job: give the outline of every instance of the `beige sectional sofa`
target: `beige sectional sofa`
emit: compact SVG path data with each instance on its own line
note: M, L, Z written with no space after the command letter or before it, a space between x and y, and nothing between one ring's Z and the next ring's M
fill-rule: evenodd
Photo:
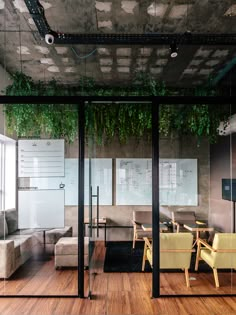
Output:
M43 249L43 230L18 230L17 225L18 220L17 211L14 209L10 209L5 211L0 211L0 278L8 278L23 264L31 257L36 253ZM45 244L45 248L50 254L54 254L54 246L61 237L72 237L72 227L66 227L61 229L53 229L46 231Z
M17 213L15 209L11 209L6 211L1 211L0 216L0 278L9 278L13 274L16 269L29 259L32 255L33 249L37 244L37 240L30 235L23 235L17 234Z

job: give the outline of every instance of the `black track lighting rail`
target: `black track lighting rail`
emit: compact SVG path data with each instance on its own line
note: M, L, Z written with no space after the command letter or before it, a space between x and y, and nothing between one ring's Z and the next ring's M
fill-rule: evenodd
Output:
M118 33L114 34L104 34L100 33L86 34L80 34L57 32L51 29L46 19L43 7L38 0L25 0L25 3L36 25L41 37L45 39L45 35L51 35L52 40L49 44L83 44L90 45L88 44L97 45L170 45L173 41L178 45L236 45L236 34L232 33L233 34L216 34L190 33L190 32L170 34L164 33L154 33L132 34L122 34Z

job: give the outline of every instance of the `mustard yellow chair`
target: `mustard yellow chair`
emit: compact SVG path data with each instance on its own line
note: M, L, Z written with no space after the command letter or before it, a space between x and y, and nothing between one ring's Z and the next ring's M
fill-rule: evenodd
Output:
M133 248L135 248L135 242L141 240L143 241L143 238L146 237L151 238L152 236L152 232L148 231L144 231L142 228L142 224L151 224L152 222L152 212L150 211L144 211L141 210L137 211L133 211L133 221L132 219L133 227Z
M190 233L160 233L160 269L185 269L185 274L186 284L188 288L190 286L188 269L190 268L191 255L194 250L192 249L193 239L193 235ZM142 271L144 271L145 261L148 260L152 268L152 243L148 238L144 238L145 242L142 266Z
M198 271L199 261L201 260L205 261L213 270L214 277L215 281L215 286L219 288L219 282L217 269L236 269L236 233L216 233L214 237L212 247L202 239L198 239L198 246L195 266L195 270Z

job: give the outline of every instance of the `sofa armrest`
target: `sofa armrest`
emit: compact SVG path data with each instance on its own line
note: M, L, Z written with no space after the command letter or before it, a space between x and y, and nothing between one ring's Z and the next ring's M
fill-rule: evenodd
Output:
M14 245L14 241L12 240L0 240L0 278L9 278L15 270L15 258Z

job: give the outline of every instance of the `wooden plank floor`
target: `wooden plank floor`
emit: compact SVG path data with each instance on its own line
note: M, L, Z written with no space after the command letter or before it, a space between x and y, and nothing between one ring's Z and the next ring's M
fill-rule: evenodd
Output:
M205 297L169 298L151 299L151 273L103 273L103 264L105 252L102 242L97 242L94 252L95 262L92 271L92 299L56 298L0 298L0 315L7 315L86 315L84 314L93 315L147 315L151 314L160 315L206 315L236 315L236 297L215 297L209 298ZM26 264L15 273L14 277L4 283L0 281L0 294L7 294L76 294L77 290L77 271L68 269L55 271L52 260L45 262L30 261ZM166 294L202 294L235 293L236 279L234 274L227 273L219 275L221 287L215 290L213 276L211 273L200 274L196 273L190 274L191 278L191 288L186 289L184 275L181 273L161 273L161 293ZM86 293L88 289L88 271L86 271L85 286Z

